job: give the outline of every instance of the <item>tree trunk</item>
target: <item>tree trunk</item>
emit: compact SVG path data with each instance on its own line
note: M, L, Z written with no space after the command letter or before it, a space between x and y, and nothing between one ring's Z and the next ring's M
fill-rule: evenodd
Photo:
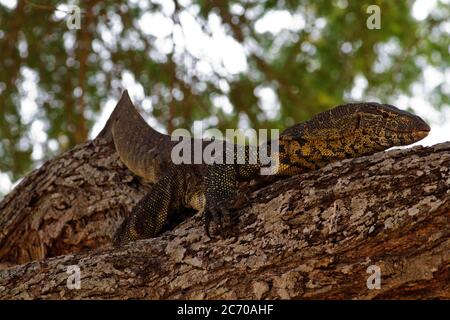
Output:
M112 235L124 216L149 187L125 168L112 148L100 140L81 145L51 161L32 173L0 203L0 261L4 263L0 275L0 299L28 298L77 299L86 298L205 299L230 298L335 299L450 298L450 143L385 152L366 157L338 162L317 171L280 180L248 193L248 199L233 211L240 217L235 232L227 238L210 239L206 237L200 215L195 215L159 237L132 243L122 248L112 248L109 243ZM81 273L81 289L69 289L67 283L72 280L66 270L71 265L79 266ZM378 273L380 282L375 281Z

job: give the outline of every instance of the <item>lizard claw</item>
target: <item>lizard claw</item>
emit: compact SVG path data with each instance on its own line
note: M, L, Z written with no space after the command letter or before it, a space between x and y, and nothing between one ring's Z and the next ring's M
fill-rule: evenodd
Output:
M224 207L212 206L206 209L203 217L205 230L206 235L210 238L215 238L211 236L210 229L211 220L218 225L219 233L223 236L225 228L230 225L230 213L228 209Z
M212 215L210 210L205 210L204 214L203 215L203 219L205 232L207 236L211 239L212 239L210 232L210 223L212 219Z

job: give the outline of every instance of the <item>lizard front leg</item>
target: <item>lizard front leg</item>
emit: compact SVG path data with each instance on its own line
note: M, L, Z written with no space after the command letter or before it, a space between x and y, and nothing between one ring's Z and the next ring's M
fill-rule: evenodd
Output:
M206 202L205 210L203 215L206 234L210 237L210 224L212 220L220 226L221 232L223 229L224 219L226 224L229 224L230 214L226 206L235 196L237 191L237 174L235 165L227 164L212 164L208 166L204 182L204 186Z
M216 221L220 227L220 231L224 232L224 221L227 227L232 223L232 216L227 207L234 198L236 198L238 186L238 181L248 181L256 177L259 173L260 169L260 165L257 161L258 157L257 148L253 147L245 147L245 149L240 149L236 146L231 144L226 144L226 152L233 152L234 163L217 163L208 165L204 181L204 186L206 202L204 215L205 231L210 238L210 221ZM255 163L252 163L252 158Z

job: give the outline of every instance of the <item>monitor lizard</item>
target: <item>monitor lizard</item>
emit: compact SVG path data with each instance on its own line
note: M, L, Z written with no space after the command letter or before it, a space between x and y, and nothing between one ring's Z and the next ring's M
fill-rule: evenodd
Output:
M171 136L160 133L149 126L135 108L127 92L125 91L103 129L97 136L113 143L120 158L133 173L154 184L150 190L136 205L118 229L114 237L114 245L121 245L133 241L157 236L175 213L184 208L191 208L202 213L206 234L210 237L210 221L216 221L221 228L223 222L229 215L227 204L235 197L238 182L251 180L260 174L261 163L250 164L248 160L252 151L246 146L244 164L236 164L236 155L232 164L174 164L171 158L172 148L179 142L171 140ZM428 135L430 127L418 116L399 109L391 105L372 102L344 104L318 114L308 121L290 127L283 131L277 140L278 144L278 161L276 169L273 173L278 176L289 176L315 170L335 161L367 155L393 147L407 145L420 140ZM201 140L202 151L211 141ZM225 148L234 148L233 144L223 142ZM269 151L273 142L268 141ZM192 137L192 145L196 142Z

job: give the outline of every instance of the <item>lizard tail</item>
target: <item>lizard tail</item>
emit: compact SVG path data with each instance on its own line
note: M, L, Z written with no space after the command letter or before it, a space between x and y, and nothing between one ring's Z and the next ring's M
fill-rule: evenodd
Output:
M127 90L125 90L112 113L101 132L97 135L96 139L100 138L105 140L109 143L113 143L113 125L120 117L125 116L131 112L129 111L134 109L133 103L130 98Z

